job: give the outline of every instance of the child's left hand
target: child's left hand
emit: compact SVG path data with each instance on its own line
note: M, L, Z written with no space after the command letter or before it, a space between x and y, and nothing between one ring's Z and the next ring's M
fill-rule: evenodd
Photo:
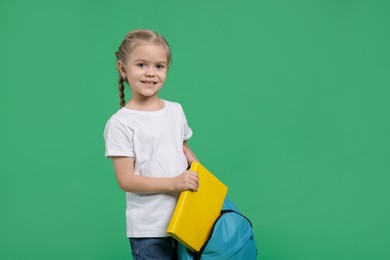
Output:
M174 185L174 190L179 191L179 192L189 190L193 191L197 191L199 187L199 181L198 174L195 172L188 170L178 176L173 178L172 178Z

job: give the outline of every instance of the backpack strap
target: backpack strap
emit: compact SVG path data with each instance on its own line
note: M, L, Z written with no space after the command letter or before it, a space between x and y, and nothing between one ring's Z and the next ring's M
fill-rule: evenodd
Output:
M221 211L220 215L217 219L221 217L221 215L228 213L236 213L242 216L243 217L250 223L251 227L253 227L251 221L245 216L239 212L235 210L232 210L228 209L226 210L221 210Z

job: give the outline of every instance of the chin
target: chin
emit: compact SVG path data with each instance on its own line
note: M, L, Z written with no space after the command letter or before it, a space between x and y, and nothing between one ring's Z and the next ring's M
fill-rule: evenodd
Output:
M150 92L146 93L141 93L142 96L147 97L152 97L157 95L157 92L149 93Z

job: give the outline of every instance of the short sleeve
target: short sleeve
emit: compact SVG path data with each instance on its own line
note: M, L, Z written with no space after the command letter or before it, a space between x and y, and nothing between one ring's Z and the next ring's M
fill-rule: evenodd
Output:
M189 126L183 109L180 105L181 115L182 113L183 129L184 129L183 134L183 140L187 140L191 138L193 134L192 130Z
M111 118L107 123L104 130L105 150L105 157L119 156L134 157L133 142L133 131L124 125L121 121L114 118Z

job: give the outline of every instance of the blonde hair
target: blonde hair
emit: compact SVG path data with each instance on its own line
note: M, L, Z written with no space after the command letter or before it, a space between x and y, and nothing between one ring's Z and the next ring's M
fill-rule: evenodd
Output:
M127 64L127 59L136 46L142 43L158 45L162 45L166 47L167 51L167 55L168 66L171 62L171 54L170 50L169 45L162 35L154 31L150 30L134 30L129 32L119 47L117 52L115 54L117 61L121 61L123 64ZM124 82L127 82L127 79L122 76L119 70L118 71L119 77L118 82L120 101L120 107L124 107L125 103L124 86Z

